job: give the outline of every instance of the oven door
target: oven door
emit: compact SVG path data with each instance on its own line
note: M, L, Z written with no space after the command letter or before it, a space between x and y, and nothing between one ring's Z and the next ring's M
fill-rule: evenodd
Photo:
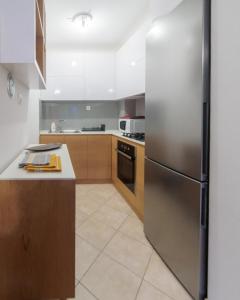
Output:
M135 158L130 156L119 150L118 151L118 177L134 194L135 190Z

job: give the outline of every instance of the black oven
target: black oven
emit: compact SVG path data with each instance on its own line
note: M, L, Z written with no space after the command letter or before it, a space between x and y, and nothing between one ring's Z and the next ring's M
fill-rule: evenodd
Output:
M135 190L135 147L120 141L118 141L118 149L117 147L118 155L118 168L117 166L118 173L118 177L134 194Z

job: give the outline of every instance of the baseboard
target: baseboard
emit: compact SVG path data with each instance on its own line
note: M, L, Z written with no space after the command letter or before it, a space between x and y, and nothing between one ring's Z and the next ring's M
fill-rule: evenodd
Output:
M76 179L76 184L103 184L112 183L112 179Z

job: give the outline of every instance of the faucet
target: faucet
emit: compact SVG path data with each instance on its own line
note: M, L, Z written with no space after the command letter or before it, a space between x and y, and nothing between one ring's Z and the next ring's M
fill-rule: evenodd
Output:
M60 132L63 130L63 122L64 124L66 120L62 119L58 119L60 120L57 120L58 124L57 127L57 131Z

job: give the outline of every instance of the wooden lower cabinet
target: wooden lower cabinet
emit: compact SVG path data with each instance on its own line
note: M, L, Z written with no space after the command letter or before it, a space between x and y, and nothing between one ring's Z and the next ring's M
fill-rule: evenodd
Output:
M41 135L40 138L40 143L42 144L55 143L59 143L66 144L66 142L65 135Z
M143 146L119 137L108 135L40 135L40 143L49 143L58 142L67 144L77 179L76 183L100 183L113 182L115 186L128 202L139 217L139 218L143 220L144 214L144 165L145 147ZM118 140L121 140L136 147L136 178L135 193L133 193L117 178L117 144Z
M66 144L67 144L70 155L74 169L76 177L78 181L87 179L88 174L88 161L87 163L88 155L88 140L87 136L66 136Z
M126 141L126 139L122 139L114 136L112 138L112 180L115 186L128 202L133 209L142 221L144 217L144 167L145 147L141 145L134 143L135 142ZM122 140L122 141L131 145L135 146L136 150L136 176L135 189L135 193L131 192L122 182L122 181L118 179L117 174L117 144L118 140Z
M111 135L101 135L95 136L88 136L88 179L91 180L99 180L104 182L105 181L111 181L112 174L111 171L111 167L112 151L111 147L112 141Z
M44 144L49 143L62 143L67 144L71 158L77 180L77 183L92 183L111 182L112 178L111 160L112 152L111 145L112 141L111 139L111 135L49 135L40 135L40 143Z

